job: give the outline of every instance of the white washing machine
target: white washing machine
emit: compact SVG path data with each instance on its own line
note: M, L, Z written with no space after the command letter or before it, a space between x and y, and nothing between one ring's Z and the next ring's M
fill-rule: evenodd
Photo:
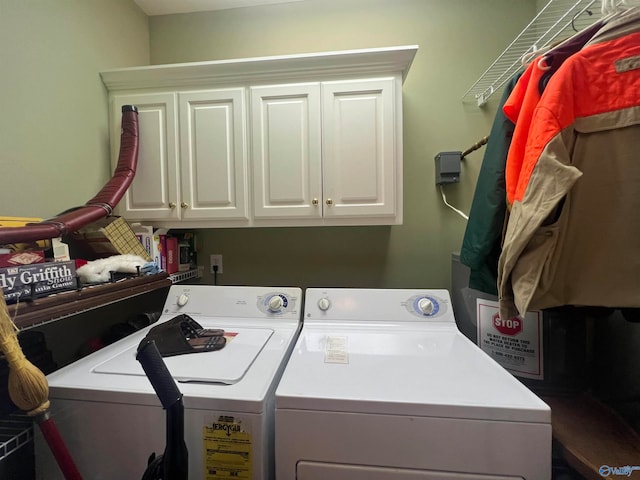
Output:
M207 286L174 286L170 289L161 317L152 327L185 313L205 328L224 329L227 342L222 350L173 356L163 359L183 395L185 440L189 452L189 480L214 480L222 478L265 480L273 478L274 395L276 386L300 329L302 291L298 288ZM52 415L83 478L94 480L141 479L151 453L161 454L164 450L166 417L154 390L135 357L138 344L151 326L92 354L48 376ZM49 480L63 478L44 440L39 434L36 440L37 479Z
M304 325L276 392L276 476L278 480L455 480L548 480L551 476L551 449L552 433L550 408L457 330L448 291L442 290L307 289L305 293Z

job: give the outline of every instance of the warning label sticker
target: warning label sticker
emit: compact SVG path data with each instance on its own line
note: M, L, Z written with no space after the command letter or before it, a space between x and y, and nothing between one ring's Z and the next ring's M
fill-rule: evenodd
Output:
M348 338L345 336L327 336L326 339L324 363L331 363L348 364L349 362L348 347Z
M212 480L233 478L234 479L253 479L253 459L251 434L244 429L241 421L229 416L222 416L216 421L203 427L204 454L205 480Z
M527 312L524 318L518 316L507 319L501 319L499 313L499 302L483 299L477 299L478 337L478 344L481 349L507 370L517 376L540 380L544 380L543 363L542 324L541 312L537 311Z

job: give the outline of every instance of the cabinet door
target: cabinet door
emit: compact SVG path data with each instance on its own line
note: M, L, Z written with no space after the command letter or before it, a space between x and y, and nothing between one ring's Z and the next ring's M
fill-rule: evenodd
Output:
M280 218L320 218L322 214L321 199L321 132L320 109L320 87L318 83L251 87L253 192L254 196L254 215L255 219Z
M181 217L186 220L199 219L248 219L246 134L245 101L245 90L240 88L207 91L179 92L180 122L180 142L182 185L182 193L180 201Z
M367 80L323 83L323 163L324 215L326 219L337 217L389 217L389 223L397 223L398 204L401 200L396 179L401 175L399 150L401 143L396 127L402 119L397 116L400 111L400 102L396 102L396 78L382 78Z
M153 94L123 95L114 96L112 114L112 148L114 166L117 161L120 145L121 119L121 105L134 105L138 108L139 140L139 152L136 173L133 181L118 206L118 213L130 220L173 220L179 218L179 208L176 208L179 192L179 181L177 151L177 122L175 102L175 93L155 93Z

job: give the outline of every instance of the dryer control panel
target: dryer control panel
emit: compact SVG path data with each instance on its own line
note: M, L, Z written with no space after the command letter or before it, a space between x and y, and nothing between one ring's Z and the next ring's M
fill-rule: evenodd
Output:
M397 322L406 322L425 321L450 324L455 326L455 321L452 310L449 292L443 289L433 290L395 289L369 289L329 288L325 289L311 288L305 291L305 310L304 317L305 321L322 320L384 321Z

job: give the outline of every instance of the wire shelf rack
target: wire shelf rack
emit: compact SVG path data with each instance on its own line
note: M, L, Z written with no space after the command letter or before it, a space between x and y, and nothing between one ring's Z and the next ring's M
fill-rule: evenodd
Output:
M601 18L600 0L550 0L514 40L505 49L463 96L463 103L474 102L479 106L484 105L492 94L500 92L507 81L512 78L537 51L551 45L556 39L570 36Z
M30 442L33 438L32 419L28 417L19 414L16 414L0 419L0 462L22 447Z
M197 269L193 269L188 271L171 274L170 276L172 283L178 283L189 279L202 277L203 271L200 267Z

